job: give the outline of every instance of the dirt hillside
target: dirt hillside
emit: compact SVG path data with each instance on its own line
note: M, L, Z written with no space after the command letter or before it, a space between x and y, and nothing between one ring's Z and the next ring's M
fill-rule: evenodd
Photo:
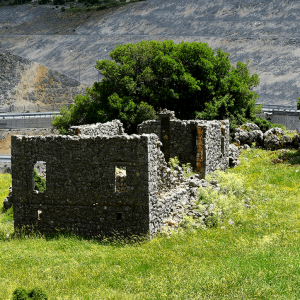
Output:
M32 112L39 111L51 111L56 110L62 105L72 103L75 96L79 93L84 92L85 88L80 82L65 75L57 71L54 71L40 64L21 57L0 49L0 112L17 112L28 111Z
M88 86L98 79L98 74L94 67L96 60L108 58L108 54L117 44L134 43L143 40L162 40L171 39L176 42L185 41L199 41L206 42L215 49L219 47L223 50L231 54L232 65L237 62L250 60L249 69L261 77L261 85L256 89L260 96L259 102L270 104L295 105L299 95L300 80L299 76L300 70L300 41L299 36L300 26L300 3L296 1L284 0L238 0L217 0L147 0L100 12L82 12L78 13L64 12L52 6L42 6L26 5L0 8L0 46L20 55L54 70L63 72L73 78L79 79L79 64L80 66L80 81Z

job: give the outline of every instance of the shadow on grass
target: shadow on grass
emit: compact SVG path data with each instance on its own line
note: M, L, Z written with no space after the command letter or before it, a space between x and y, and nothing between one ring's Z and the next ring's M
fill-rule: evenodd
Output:
M284 151L280 150L276 152L270 152L278 154L278 159L270 162L277 163L281 163L295 166L300 164L300 152L298 151Z

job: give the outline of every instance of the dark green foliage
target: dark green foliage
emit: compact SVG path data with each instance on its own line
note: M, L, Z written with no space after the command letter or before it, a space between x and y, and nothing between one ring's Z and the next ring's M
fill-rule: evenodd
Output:
M278 124L272 123L264 119L260 118L256 118L253 122L254 123L258 126L259 126L260 130L264 132L270 129L271 128L278 127L284 129L286 129L284 125L280 124Z
M35 289L31 289L33 290L28 293L29 299L36 300L47 300L48 298L46 294L39 288L33 288Z
M13 1L9 1L9 5L19 5L29 3L31 3L31 0L11 0ZM3 3L6 1L2 1ZM1 0L0 2L1 4Z
M69 109L61 109L61 116L55 118L53 125L65 133L70 125L88 124L98 122L104 122L119 119L123 122L128 133L136 132L137 123L154 117L160 109L167 108L176 112L176 116L181 119L229 119L232 129L243 123L257 120L255 114L259 112L260 108L255 106L255 102L258 95L251 89L259 84L259 77L255 74L251 75L246 64L238 62L236 67L232 66L229 59L229 54L218 49L217 53L205 43L195 43L182 42L177 45L172 41L142 41L141 43L118 46L110 54L111 60L105 60L97 61L96 67L104 77L102 83L95 82L92 88L87 88L87 96L76 96L75 105Z
M47 300L48 298L46 294L39 288L35 288L33 289L29 292L25 291L27 290L23 288L17 288L13 293L13 300Z
M204 221L206 226L209 227L213 227L217 226L218 222L218 217L215 215L211 216L210 216L205 219L205 221Z
M27 300L29 299L27 291L23 288L17 288L13 293L13 298L11 299L16 300Z
M65 11L65 7L61 7L61 11L64 12Z
M298 99L297 106L297 110L300 110L300 96Z
M66 1L65 3L65 0L55 0L52 2L54 3L52 4L57 6L58 9L58 6L57 5L65 5Z
M132 2L136 2L134 1L126 2L126 0L117 0L119 1L111 0L80 0L77 2L84 3L84 5L88 7L93 6L98 6L97 10L105 9L111 7L122 5Z
M35 185L35 189L41 192L44 192L46 189L46 180L40 176L38 174L36 170L34 170L34 177Z

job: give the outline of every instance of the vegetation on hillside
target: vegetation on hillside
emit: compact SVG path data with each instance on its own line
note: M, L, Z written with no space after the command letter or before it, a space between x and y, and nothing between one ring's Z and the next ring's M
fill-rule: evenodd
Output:
M155 119L157 114L161 109L166 108L175 111L177 117L181 119L230 119L231 129L248 121L254 122L268 128L272 126L267 120L260 120L255 116L261 109L254 105L258 96L252 89L260 83L257 74L251 75L246 64L238 62L236 66L232 66L229 59L230 55L218 49L216 54L206 43L188 42L183 42L176 44L171 40L162 42L156 41L145 41L135 44L119 45L110 54L111 60L105 60L97 61L96 67L104 77L101 82L95 82L92 88L88 88L86 96L78 95L75 99L75 104L68 109L64 107L54 120L53 125L65 134L70 126L110 121L114 119L120 119L124 125L126 132L131 133L136 132L137 124L149 119Z
M99 10L106 9L111 7L115 7L123 5L130 3L142 1L147 1L145 0L128 0L130 1L122 0L80 0L76 1L60 0L38 0L33 2L36 3L40 5L50 4L51 5L65 5L70 2L70 9L73 11L78 12L78 11L87 9L92 10ZM29 0L0 0L0 4L13 5L20 5L30 3L33 1Z
M296 151L268 151L252 148L242 152L239 166L224 173L217 172L214 176L219 180L220 192L209 191L201 196L207 202L216 205L215 211L222 211L215 226L204 229L194 229L192 220L187 220L184 227L170 236L158 236L152 240L132 244L121 240L109 241L88 240L71 236L61 235L57 237L33 236L14 236L13 231L13 223L2 220L4 215L0 215L0 264L1 277L0 286L0 299L11 299L12 292L18 287L23 287L29 290L38 285L52 299L217 299L300 299L300 293L300 221L299 216L300 166L295 157L300 156ZM10 185L10 175L0 175L0 194L3 200ZM271 161L284 156L290 158L278 164Z

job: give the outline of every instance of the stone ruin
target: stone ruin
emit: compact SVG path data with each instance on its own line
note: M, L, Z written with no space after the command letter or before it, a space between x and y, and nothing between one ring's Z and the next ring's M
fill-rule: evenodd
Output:
M179 161L184 164L190 163L193 169L198 173L201 178L205 178L206 174L211 173L218 168L225 171L229 165L229 120L215 121L192 120L184 121L176 119L173 111L163 110L159 115L159 119L146 121L138 126L138 134L146 134L155 133L159 138L162 143L162 151L165 156L165 160L168 162L170 158L178 157Z
M12 200L14 208L14 222L15 230L36 230L42 233L52 233L69 230L83 236L92 237L112 236L116 233L126 236L131 235L148 235L152 237L163 228L166 223L181 222L184 208L198 199L198 188L209 185L202 177L218 168L224 170L228 168L229 128L229 121L178 121L172 112L162 111L159 120L143 122L139 127L139 134L125 135L121 122L117 120L103 124L70 127L70 135L46 136L12 136ZM43 193L36 190L33 178L35 164L40 161L46 162L46 189ZM181 167L177 166L171 171L165 159L178 156L182 163L191 163L199 174L186 178ZM210 211L203 218L214 212Z

